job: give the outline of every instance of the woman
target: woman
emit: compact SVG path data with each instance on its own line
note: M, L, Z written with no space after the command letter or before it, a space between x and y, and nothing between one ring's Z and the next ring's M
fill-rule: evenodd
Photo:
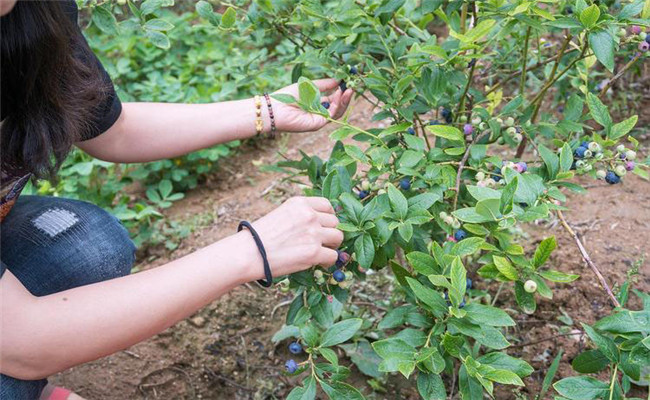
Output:
M319 264L326 266L334 264L343 235L336 227L338 222L330 203L325 199L294 197L244 230L166 265L130 276L135 249L118 220L93 204L51 197L18 196L28 179L52 177L73 145L100 159L121 163L142 162L174 157L223 142L269 133L274 122L276 130L288 132L313 131L327 124L324 118L273 100L269 97L202 105L128 103L121 104L104 69L88 47L76 23L77 9L74 1L28 1L0 0L2 64L2 187L0 205L2 255L0 273L1 316L0 373L0 399L67 398L67 393L47 387L47 375L119 351L160 332L241 284L265 277L265 261L252 233L259 235L273 277L288 274ZM332 116L338 118L345 110L353 93L338 89L326 98ZM321 91L332 91L338 86L334 79L315 81ZM297 96L297 88L294 84L280 91Z

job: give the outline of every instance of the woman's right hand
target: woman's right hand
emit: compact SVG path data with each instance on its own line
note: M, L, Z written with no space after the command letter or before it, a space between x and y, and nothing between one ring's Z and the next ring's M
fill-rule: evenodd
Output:
M338 254L336 250L342 243L344 236L336 227L339 222L329 201L322 197L294 197L287 200L279 207L252 224L259 235L266 251L268 260L274 277L285 275L300 271L315 265L330 266L336 262ZM262 259L255 246L253 250L257 253L256 274L263 278L263 268ZM249 236L253 246L255 245L249 231L241 233Z

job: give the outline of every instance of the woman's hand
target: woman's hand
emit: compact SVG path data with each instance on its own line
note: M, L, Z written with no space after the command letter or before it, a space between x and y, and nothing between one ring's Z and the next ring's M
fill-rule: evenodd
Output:
M252 224L259 235L264 245L274 278L300 271L315 265L330 266L336 262L338 254L336 250L342 242L344 237L343 233L335 228L339 222L329 201L321 197L294 197L289 199L279 207ZM247 236L250 242L248 247L253 249L256 254L257 261L254 266L254 274L260 278L264 277L262 260L254 243L251 234L245 230L239 233Z
M281 132L305 132L318 130L328 123L327 119L320 115L308 113L295 105L286 104L272 98L272 105L277 128ZM334 92L321 98L321 102L329 102L330 106L328 110L332 118L337 119L343 115L347 108L354 92L348 89L343 93L338 86L339 82L335 79L322 79L313 81L317 88L323 93ZM298 99L299 95L298 84L293 84L275 92L278 94L288 94Z

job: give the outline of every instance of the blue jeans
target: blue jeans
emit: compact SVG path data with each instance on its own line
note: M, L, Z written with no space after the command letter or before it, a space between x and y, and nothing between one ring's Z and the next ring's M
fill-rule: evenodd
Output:
M31 196L21 196L0 226L1 246L0 261L34 296L43 296L77 287L128 275L134 262L135 248L126 230L116 218L97 206L81 201L53 197ZM0 374L0 399L27 400L37 399L47 383L46 379L31 381L20 380ZM39 329L49 329L46 325Z

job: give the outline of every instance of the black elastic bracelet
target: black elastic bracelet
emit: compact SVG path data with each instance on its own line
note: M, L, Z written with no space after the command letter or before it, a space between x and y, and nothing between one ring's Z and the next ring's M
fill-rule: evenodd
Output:
M271 287L273 282L273 278L265 249L261 240L259 236L250 223L246 221L240 221L238 228L238 232L242 230L245 226L249 230L254 239L263 260L264 271L266 279L267 280L261 279L257 281L261 286L266 287Z

